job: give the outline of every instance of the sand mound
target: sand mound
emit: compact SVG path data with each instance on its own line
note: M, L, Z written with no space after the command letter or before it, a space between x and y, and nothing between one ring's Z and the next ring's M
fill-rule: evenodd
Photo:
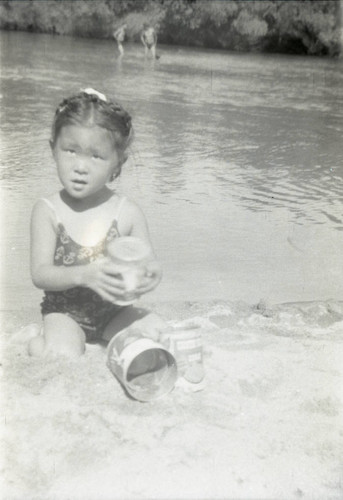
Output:
M84 357L75 363L61 358L47 361L28 357L23 339L13 334L33 316L9 313L4 316L2 331L3 406L2 427L3 497L7 500L52 500L177 499L254 498L273 499L338 499L343 497L342 457L343 451L342 406L343 303L332 302L274 305L261 303L253 307L243 303L208 303L156 304L152 307L169 320L200 325L203 331L206 384L202 392L188 393L178 388L157 401L142 403L129 399L106 366L104 348L97 345L89 347Z

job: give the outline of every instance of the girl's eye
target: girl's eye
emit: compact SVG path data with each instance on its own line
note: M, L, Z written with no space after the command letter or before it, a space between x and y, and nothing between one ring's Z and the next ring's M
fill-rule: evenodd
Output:
M71 154L75 154L75 150L73 149L67 149L67 151L66 149L67 153Z
M93 158L96 159L97 159L101 160L102 158L102 157L96 154L93 154Z

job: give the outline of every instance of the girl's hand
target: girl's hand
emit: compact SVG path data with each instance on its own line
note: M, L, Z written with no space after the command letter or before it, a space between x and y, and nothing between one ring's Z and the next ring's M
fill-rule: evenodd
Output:
M145 273L141 279L139 284L135 291L136 295L141 295L150 291L154 289L158 285L162 278L162 270L161 266L158 261L154 260L145 265Z
M161 317L155 313L149 313L149 314L138 320L127 328L133 330L138 330L139 333L145 337L157 342L165 338L167 334L174 330L162 317Z
M119 271L119 266L114 263L108 258L104 258L93 262L85 266L82 266L83 270L83 281L82 285L86 286L96 292L104 299L111 302L116 302L116 300L121 300L125 299L126 289L121 275Z
M156 261L152 261L147 264L144 269L145 271L139 282L138 286L133 290L128 291L122 276L122 267L112 261L108 257L94 262L82 267L83 274L82 285L90 288L101 296L103 299L111 302L131 300L133 298L138 298L142 295L154 289L162 279L162 270L160 264Z

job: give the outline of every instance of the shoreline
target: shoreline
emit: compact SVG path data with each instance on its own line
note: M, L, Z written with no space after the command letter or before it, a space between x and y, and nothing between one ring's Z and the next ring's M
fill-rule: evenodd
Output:
M273 303L262 299L257 302L249 302L241 300L236 301L219 299L210 299L206 300L167 300L155 301L141 300L137 302L137 306L149 309L151 311L161 315L168 321L181 321L187 319L195 314L203 314L207 315L208 311L224 308L228 308L230 315L236 314L246 316L251 313L256 312L264 316L271 317L282 310L298 310L299 308L304 311L318 307L326 309L327 314L339 318L341 314L343 320L343 300L330 299L322 300L315 300ZM16 309L0 309L0 326L7 328L9 327L14 328L18 327L17 322L25 322L20 326L24 326L29 322L41 322L40 304L35 307ZM323 311L319 316L323 316Z

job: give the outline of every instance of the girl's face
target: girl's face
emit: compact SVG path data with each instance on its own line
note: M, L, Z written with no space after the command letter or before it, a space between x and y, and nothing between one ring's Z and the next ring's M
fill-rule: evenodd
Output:
M57 166L59 178L67 193L74 199L83 199L101 194L105 188L107 182L109 182L112 176L119 172L120 166L120 159L110 132L98 126L88 127L70 124L62 127L54 145L52 145L53 156Z

